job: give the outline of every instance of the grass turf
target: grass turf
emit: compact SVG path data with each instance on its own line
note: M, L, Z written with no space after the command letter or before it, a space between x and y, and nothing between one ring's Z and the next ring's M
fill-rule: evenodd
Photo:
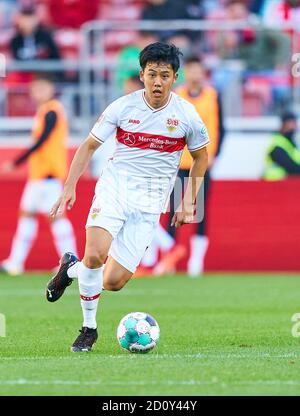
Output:
M0 312L6 316L6 337L0 337L0 395L173 395L300 395L300 339L292 336L292 315L300 310L300 276L278 275L209 275L199 279L191 279L184 276L171 276L162 278L134 279L119 293L104 292L98 312L98 321L101 333L98 342L90 354L72 354L68 349L76 337L81 324L81 310L79 304L77 282L73 283L61 300L54 304L46 302L44 292L49 275L36 276L28 275L18 278L10 278L0 274ZM130 354L120 349L115 334L120 318L132 311L146 311L153 315L160 325L161 337L159 346L149 354L141 355Z

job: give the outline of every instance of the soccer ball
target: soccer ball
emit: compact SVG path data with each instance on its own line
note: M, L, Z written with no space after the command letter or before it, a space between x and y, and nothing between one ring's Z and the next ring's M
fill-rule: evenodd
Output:
M141 312L134 312L126 315L120 322L117 331L117 338L121 347L127 351L135 353L146 353L152 350L158 343L160 336L160 329L155 319L151 315Z

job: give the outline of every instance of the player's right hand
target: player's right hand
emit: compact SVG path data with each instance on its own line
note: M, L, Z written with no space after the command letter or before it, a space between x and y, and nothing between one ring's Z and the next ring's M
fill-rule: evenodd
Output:
M75 190L70 190L66 188L65 188L59 198L53 206L49 214L51 218L52 217L63 215L64 212L67 206L68 211L72 208L76 200L76 195Z

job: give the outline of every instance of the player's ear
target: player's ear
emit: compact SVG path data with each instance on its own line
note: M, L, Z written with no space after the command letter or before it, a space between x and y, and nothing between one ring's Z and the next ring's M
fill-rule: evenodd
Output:
M178 79L178 73L175 73L174 78L174 84Z
M144 83L144 71L142 70L140 70L139 77L140 77L140 81Z

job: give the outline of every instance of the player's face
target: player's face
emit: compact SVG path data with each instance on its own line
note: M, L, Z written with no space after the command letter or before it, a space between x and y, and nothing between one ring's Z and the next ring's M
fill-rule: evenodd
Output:
M156 63L148 62L145 68L145 70L140 72L140 80L144 83L145 89L146 98L149 104L154 108L158 108L164 105L168 100L169 95L172 87L174 83L178 77L177 73L175 74L173 69L171 65L166 63Z
M288 134L292 136L294 135L297 130L297 120L290 119L292 120L287 120L283 125L282 129L283 133Z
M36 80L38 81L33 81L30 88L30 93L32 98L37 104L41 104L48 101L53 98L54 94L54 87L51 83L46 80Z
M195 62L186 65L185 70L185 76L187 85L196 86L202 86L206 79L206 74L204 68L199 63Z

